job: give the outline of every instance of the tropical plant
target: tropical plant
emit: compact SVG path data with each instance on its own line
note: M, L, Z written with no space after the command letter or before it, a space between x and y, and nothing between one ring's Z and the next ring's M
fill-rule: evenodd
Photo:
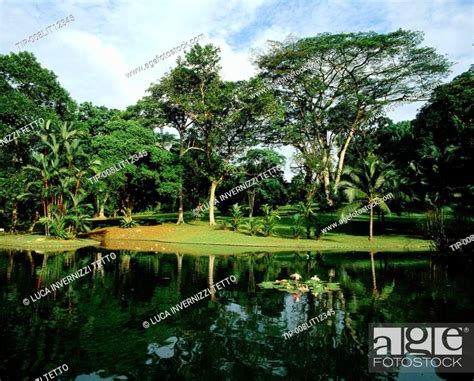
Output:
M264 213L264 217L262 223L262 229L263 235L267 237L273 233L276 225L277 221L281 219L277 211L272 209L268 204L264 204L266 205L262 205L261 209Z
M312 205L310 201L306 201L308 202L299 202L296 207L296 208L301 216L305 226L306 230L306 238L310 240L311 234L311 230L313 227L315 219L315 213L313 209Z
M221 219L220 226L219 224L218 229L222 230L226 230L228 229L230 224L228 220L227 219L223 219L222 221Z
M313 224L314 234L315 238L319 240L323 234L322 228L323 230L323 225L320 223L318 219L315 219Z
M64 216L56 210L50 210L48 217L44 217L39 220L39 224L47 225L49 228L49 233L51 236L66 240L75 238L76 234L71 224L68 225L68 218Z
M297 239L301 237L301 236L304 232L304 228L303 226L304 220L300 214L294 214L292 218L292 223L291 230L293 238Z
M259 232L261 228L261 223L259 220L252 217L253 218L249 218L249 219L246 226L247 226L249 233L253 236L257 235Z
M473 218L461 215L449 216L447 212L448 208L435 208L427 212L423 226L425 238L430 240L430 246L431 250L441 252L451 252L450 246L453 244L470 235L473 230Z
M83 202L86 196L81 189L80 194L75 195L69 192L69 197L72 202L72 207L67 219L71 224L75 233L87 232L90 231L90 225L87 221L88 215L85 210L85 206L86 206Z
M132 228L140 225L134 220L133 220L132 216L129 216L125 215L126 216L123 216L120 222L120 227L123 228Z
M51 235L62 238L68 238L75 237L79 231L86 230L84 225L81 221L86 217L79 209L79 204L83 199L82 195L84 191L81 184L81 179L86 173L79 165L84 166L88 163L87 158L82 149L80 138L83 134L82 130L76 129L69 122L61 125L53 124L49 120L39 126L39 134L41 142L38 149L31 154L32 163L24 166L24 174L31 180L26 182L25 193L19 195L21 199L28 198L35 199L42 203L43 215L42 222L45 226L46 235ZM72 216L68 205L73 205Z
M344 171L345 180L341 181L341 186L344 190L344 193L348 200L348 204L342 209L342 217L364 206L369 206L374 203L384 212L390 213L390 209L383 199L384 192L389 192L390 186L394 184L396 176L395 170L391 169L391 164L384 165L375 155L369 154L366 160L364 160L358 168L347 167ZM372 206L369 211L369 240L373 240L373 233L374 207Z
M234 231L237 231L239 226L242 222L243 217L242 210L241 206L237 204L233 204L231 211L232 215L230 222L231 226Z

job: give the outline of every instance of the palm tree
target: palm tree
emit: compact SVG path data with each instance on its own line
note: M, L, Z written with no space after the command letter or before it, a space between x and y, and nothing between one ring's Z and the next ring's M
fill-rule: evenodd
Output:
M33 178L36 179L28 182L26 186L26 192L19 196L22 198L33 197L36 195L40 195L42 208L43 208L43 216L48 219L49 217L49 201L51 194L51 186L52 172L50 166L49 166L47 157L42 153L37 153L37 152L32 155L33 162L37 165L30 164L24 167L24 170L34 172ZM45 228L45 232L48 237L49 234L49 225L46 220Z
M23 167L29 180L26 185L26 192L20 197L39 198L43 209L46 234L49 236L53 213L59 227L68 222L73 222L68 229L70 233L82 224L80 220L85 217L78 210L78 203L82 198L81 179L86 173L84 169L79 168L76 164L81 163L85 168L90 161L82 149L82 142L78 139L84 134L81 130L73 128L72 123L66 122L60 126L53 125L49 119L41 129L40 136L42 147L32 154L32 163ZM68 208L70 204L71 199L75 218L67 222Z
M390 209L383 199L383 195L394 183L396 175L396 171L391 168L391 163L385 165L374 155L370 153L358 168L347 167L344 171L345 178L340 184L349 202L343 210L343 215L346 215L364 206L368 206L375 202L383 212L390 213ZM369 213L369 240L373 240L373 207L371 207Z

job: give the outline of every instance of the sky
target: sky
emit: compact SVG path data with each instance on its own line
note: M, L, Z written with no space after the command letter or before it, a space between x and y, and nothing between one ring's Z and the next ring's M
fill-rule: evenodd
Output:
M15 44L54 23L71 15L75 19L63 27L22 48L33 53L41 64L55 73L61 84L79 104L88 100L96 105L124 109L146 95L146 90L152 82L157 82L162 75L175 65L176 58L184 53L178 53L143 71L129 77L124 74L163 53L203 33L205 37L200 40L201 44L212 43L221 49L222 77L227 80L247 79L257 73L251 61L255 53L264 49L268 40L283 41L289 37L303 38L326 32L332 33L370 31L385 33L401 28L425 32L425 44L434 48L454 63L447 81L467 70L473 61L474 45L474 1L412 0L408 1L388 0L371 1L333 0L133 0L126 1L106 0L61 0L55 1L33 0L0 0L0 55L20 51ZM394 121L413 119L420 104L412 104L397 108L388 114ZM284 149L286 156L291 152Z

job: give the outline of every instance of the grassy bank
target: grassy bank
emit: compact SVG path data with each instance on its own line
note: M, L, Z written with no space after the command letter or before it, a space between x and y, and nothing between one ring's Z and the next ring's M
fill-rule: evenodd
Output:
M142 226L129 229L122 229L116 226L121 218L93 219L96 228L89 234L87 239L64 241L37 235L0 235L0 247L9 248L55 251L77 249L83 247L97 245L101 242L106 249L163 252L178 252L201 255L216 254L235 254L259 251L271 252L286 251L309 251L388 252L429 251L429 242L420 238L422 215L387 216L383 224L379 221L375 223L375 239L369 242L367 238L368 225L367 216L363 215L325 234L319 239L293 239L291 235L291 218L281 207L282 218L275 229L275 235L270 237L252 236L243 224L237 232L222 229L218 227L224 218L218 217L218 226L211 227L206 220L196 221L188 219L188 223L180 226L170 222L176 219L176 213L144 213L133 216ZM317 216L322 227L327 226L338 219L337 214L321 213Z
M165 224L154 226L143 226L127 229L113 227L98 229L91 233L90 237L101 240L104 247L115 250L164 251L191 253L236 253L254 251L301 251L306 250L317 251L321 250L340 251L424 251L429 250L429 241L404 235L391 234L377 237L372 241L368 241L366 236L341 233L327 233L319 240L296 239L277 237L262 237L249 235L245 230L238 232L231 231L209 226L206 222L197 221L185 225Z
M55 251L68 250L73 250L89 246L96 246L100 244L97 240L88 239L61 240L41 235L31 234L18 234L14 235L6 234L0 234L0 248L10 249L27 250Z

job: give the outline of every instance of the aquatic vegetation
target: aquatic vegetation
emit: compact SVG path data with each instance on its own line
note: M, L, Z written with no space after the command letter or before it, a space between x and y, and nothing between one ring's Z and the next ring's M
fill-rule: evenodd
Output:
M340 291L340 283L322 281L317 275L305 281L301 281L301 275L295 273L290 276L293 280L284 279L272 281L265 281L259 284L259 287L266 289L274 289L294 294L298 294L310 292L317 297L320 293L325 293L331 291Z

